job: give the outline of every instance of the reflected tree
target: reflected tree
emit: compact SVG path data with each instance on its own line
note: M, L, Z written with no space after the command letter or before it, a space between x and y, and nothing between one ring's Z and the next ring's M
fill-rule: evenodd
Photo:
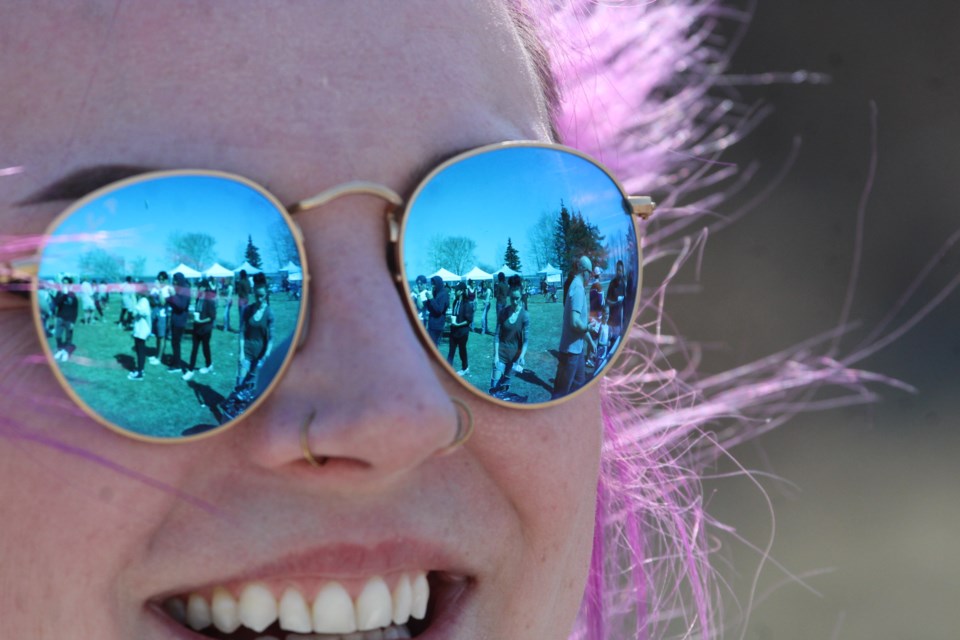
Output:
M599 231L598 227L588 222L579 211L571 213L561 200L560 209L556 217L554 237L554 245L556 265L563 272L569 274L577 260L582 256L588 256L595 266L605 267L607 259L607 248L603 245L604 237Z
M262 268L262 261L259 248L254 245L252 241L252 236L248 234L248 241L245 250L245 259L249 264L258 269Z
M556 214L544 210L537 221L528 231L528 239L530 251L538 271L545 268L549 262L554 261L556 253L554 244L556 220Z
M193 232L177 232L170 233L167 239L167 255L174 265L182 263L190 267L201 271L211 266L215 261L215 253L214 248L217 240L210 234Z
M445 268L457 274L462 274L470 270L476 261L475 257L476 243L473 239L461 236L437 236L432 237L428 246L428 259L435 270Z
M521 263L518 251L513 247L511 238L508 236L507 246L504 255L504 264L515 271L520 272L521 270Z
M119 282L124 274L125 261L122 257L112 254L101 248L97 248L82 254L78 261L79 275L87 276L99 279L106 279L112 282Z

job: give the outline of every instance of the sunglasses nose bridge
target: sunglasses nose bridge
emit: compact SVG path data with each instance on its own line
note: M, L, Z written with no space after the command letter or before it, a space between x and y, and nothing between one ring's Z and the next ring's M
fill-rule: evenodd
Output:
M392 189L382 184L366 181L352 181L329 188L314 196L295 203L287 207L288 212L292 215L328 204L334 200L347 195L370 195L381 198L396 208L403 205L403 199Z

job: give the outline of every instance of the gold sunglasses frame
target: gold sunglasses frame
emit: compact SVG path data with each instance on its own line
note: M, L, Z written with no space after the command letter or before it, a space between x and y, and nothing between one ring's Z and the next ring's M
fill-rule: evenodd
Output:
M282 362L270 382L243 413L229 421L198 434L173 438L155 437L125 429L104 418L77 393L55 361L41 319L39 299L39 266L46 241L37 249L36 270L32 270L32 316L45 356L60 385L75 404L98 423L123 436L145 442L167 444L181 444L198 441L221 433L238 424L265 401L280 382L305 337L306 316L310 306L310 279L305 242L295 216L348 195L371 195L387 201L385 219L388 235L388 254L393 262L388 266L413 326L424 348L434 355L442 368L472 394L494 404L515 409L541 409L555 406L576 397L601 379L623 353L622 347L580 388L562 397L535 404L513 403L491 396L456 374L434 345L421 321L411 297L412 292L403 267L404 257L403 242L406 230L406 213L411 210L423 188L439 173L448 167L478 155L509 148L529 148L552 149L583 159L602 171L622 195L627 206L637 241L638 272L633 306L624 327L631 325L639 309L642 286L643 264L640 219L645 220L654 212L655 204L649 196L630 196L611 172L598 161L579 151L559 144L530 141L511 141L484 145L456 155L439 164L418 182L407 202L388 186L366 181L354 181L334 186L310 198L285 206L273 194L257 183L243 176L216 170L190 169L151 171L110 183L93 191L70 205L49 224L44 234L48 239L62 222L89 203L119 188L161 177L201 176L222 178L244 185L261 195L275 207L290 230L301 258L302 284L300 304L296 325Z

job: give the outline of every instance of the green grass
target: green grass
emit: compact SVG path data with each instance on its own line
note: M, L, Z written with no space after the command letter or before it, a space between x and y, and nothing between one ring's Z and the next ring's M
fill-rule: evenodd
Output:
M529 297L530 326L524 374L511 374L510 392L527 397L527 402L544 402L550 399L558 361L557 354L561 330L563 307L562 303L543 302L543 297L538 294ZM471 333L467 343L467 348L470 371L465 377L472 385L485 393L489 390L493 365L493 336ZM491 304L488 319L488 327L492 332L495 325L495 305ZM449 344L445 336L440 345L443 358L447 357ZM459 354L454 353L454 369L461 369ZM476 312L479 319L482 307Z
M206 374L197 373L191 381L184 381L179 373L168 373L167 369L172 360L172 347L167 339L163 361L160 365L144 364L144 381L128 381L127 376L136 366L136 356L132 334L115 325L120 305L112 304L106 311L107 322L75 326L73 341L76 348L69 361L57 363L77 394L97 413L110 422L135 432L161 438L176 437L187 431L201 431L218 425L214 407L233 391L236 380L238 355L238 335L215 328L211 340L211 353L215 370ZM274 315L274 345L278 344L294 330L300 302L283 299L278 295L270 302ZM188 330L181 341L181 357L188 366L192 345L192 333ZM147 358L157 355L155 337L147 338ZM237 327L237 309L235 304L231 310L231 325ZM197 369L206 365L200 349L197 358ZM218 308L216 327L221 327L223 310ZM51 350L56 351L55 343L50 339Z
M163 364L157 365L145 364L143 382L127 380L127 374L135 368L136 357L131 334L114 324L120 307L115 303L107 309L107 322L75 326L73 342L76 347L70 361L57 363L77 394L97 413L107 420L135 432L161 438L176 437L187 431L196 432L217 426L216 406L233 390L237 376L238 334L214 330L211 342L214 370L206 374L197 373L191 381L183 381L180 374L166 372L173 355L169 339L166 344ZM532 402L543 402L550 399L556 368L563 307L561 303L543 302L542 296L534 295L529 300L530 327L525 372L511 375L510 391ZM467 345L470 373L464 377L484 394L489 390L493 361L493 336L471 333ZM275 345L294 331L299 302L282 299L278 295L271 303L275 316ZM193 335L188 331L182 338L181 357L188 365ZM155 338L147 339L147 357L157 355ZM492 331L495 324L495 306L491 305L487 325ZM445 336L440 345L441 357L445 359L450 346ZM461 369L459 354L454 354L454 368ZM205 365L201 350L197 359L197 368ZM237 310L234 304L231 323L235 328ZM223 312L220 308L216 327L221 326ZM51 350L56 350L51 338Z

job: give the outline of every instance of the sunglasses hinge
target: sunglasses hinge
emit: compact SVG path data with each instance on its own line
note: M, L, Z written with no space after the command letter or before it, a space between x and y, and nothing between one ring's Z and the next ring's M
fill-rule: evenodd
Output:
M646 221L654 212L656 204L650 196L628 196L628 201L632 209L634 215L637 215Z

